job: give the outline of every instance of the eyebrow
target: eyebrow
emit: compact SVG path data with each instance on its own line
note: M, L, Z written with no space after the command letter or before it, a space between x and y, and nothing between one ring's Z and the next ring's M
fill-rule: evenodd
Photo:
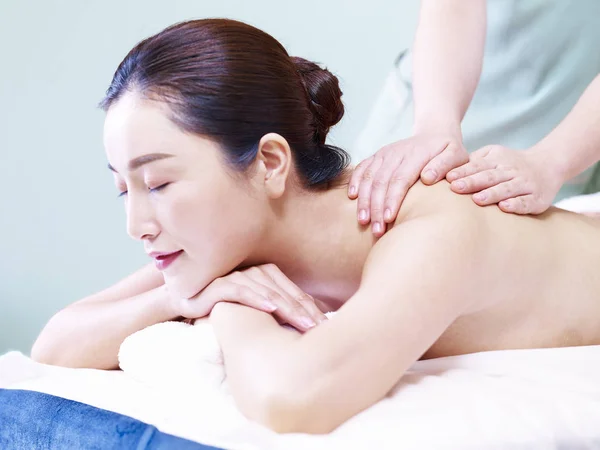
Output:
M133 171L137 169L146 164L159 160L172 157L175 155L163 153L153 153L151 154L143 155L133 159L128 163L128 171ZM108 169L116 173L118 173L113 166L109 162Z

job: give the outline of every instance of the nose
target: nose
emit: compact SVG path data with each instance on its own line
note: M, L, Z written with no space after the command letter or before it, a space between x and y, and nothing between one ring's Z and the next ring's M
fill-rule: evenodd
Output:
M127 232L131 238L138 240L142 240L146 238L155 238L160 232L155 216L153 207L147 200L142 197L136 197L134 193L127 198Z

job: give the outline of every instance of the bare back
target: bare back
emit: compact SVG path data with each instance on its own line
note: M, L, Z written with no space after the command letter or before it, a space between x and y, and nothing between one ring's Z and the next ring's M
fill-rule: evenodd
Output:
M485 291L477 293L479 300L477 308L457 320L423 356L427 358L499 349L554 347L600 344L600 220L554 208L539 216L519 216L503 213L495 206L483 208L475 205L470 197L453 194L444 181L430 188L417 184L406 199L415 211L433 208L450 208L468 216L474 225L474 237L485 244L481 250L487 265Z

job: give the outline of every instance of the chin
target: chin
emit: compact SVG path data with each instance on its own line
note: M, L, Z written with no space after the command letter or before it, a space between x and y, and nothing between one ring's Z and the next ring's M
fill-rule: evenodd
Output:
M179 274L177 275L164 275L164 280L169 292L176 297L181 298L189 299L195 296L207 286L211 281L205 282L198 279L200 277L191 278L193 277L186 277L185 274Z

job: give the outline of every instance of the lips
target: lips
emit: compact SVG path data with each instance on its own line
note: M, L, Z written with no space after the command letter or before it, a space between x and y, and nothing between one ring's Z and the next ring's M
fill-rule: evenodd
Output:
M181 249L180 251L168 253L157 252L153 252L148 255L154 258L155 264L158 270L162 271L167 269L183 252Z

